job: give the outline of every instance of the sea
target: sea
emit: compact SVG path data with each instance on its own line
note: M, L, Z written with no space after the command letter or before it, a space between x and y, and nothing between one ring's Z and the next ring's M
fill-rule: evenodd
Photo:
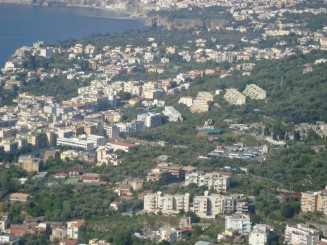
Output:
M95 33L108 34L120 33L131 30L140 30L144 29L144 21L137 19L129 19L127 13L104 9L77 7L52 6L48 7L24 5L6 4L0 4L0 67L3 67L5 63L15 51L18 47L31 45L37 41L44 41L49 44L62 40L85 37Z

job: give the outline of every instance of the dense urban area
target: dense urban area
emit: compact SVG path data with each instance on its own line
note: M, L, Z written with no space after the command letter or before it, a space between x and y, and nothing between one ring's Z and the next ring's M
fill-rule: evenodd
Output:
M145 20L150 27L143 31L133 31L112 35L97 34L78 40L71 39L52 44L37 41L30 47L18 48L0 71L0 244L120 245L173 244L179 245L244 244L256 245L277 244L310 245L327 244L327 20L327 2L323 0L197 0L170 1L162 0L140 1L143 11L148 8Z

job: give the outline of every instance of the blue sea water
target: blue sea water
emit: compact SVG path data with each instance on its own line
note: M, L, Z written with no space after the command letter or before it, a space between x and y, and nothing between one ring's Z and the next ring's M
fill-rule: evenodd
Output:
M78 38L87 36L95 33L110 34L122 32L130 30L142 30L144 27L144 22L140 20L136 20L117 18L127 16L124 13L102 9L74 7L52 7L30 6L4 4L0 4L0 67L3 67L4 64L17 48L30 45L34 42L40 40L50 43L71 38Z

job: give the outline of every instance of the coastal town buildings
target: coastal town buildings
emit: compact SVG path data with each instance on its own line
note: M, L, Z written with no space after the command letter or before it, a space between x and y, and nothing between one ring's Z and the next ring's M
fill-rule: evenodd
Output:
M266 91L254 84L248 84L243 92L243 94L251 98L251 99L262 100L266 99L267 95Z
M327 189L325 189L315 192L302 192L301 195L301 211L304 213L310 212L319 211L325 214L327 214Z
M189 211L190 207L189 208L190 202L190 195L187 193L183 194L185 195L179 194L172 195L166 194L161 193L163 192L159 192L155 193L147 194L144 197L144 212L151 213L156 213L161 212L164 214L177 214L181 211L185 211L185 212Z
M192 183L193 183L199 186L204 186L208 187L209 190L212 189L218 192L226 192L229 187L230 183L230 176L223 175L220 173L215 173L194 172L190 173L186 173L185 176L185 184L186 186Z
M311 245L318 244L321 232L318 230L311 228L307 225L303 224L298 224L294 225L288 225L286 226L285 235L285 243L288 244L306 244Z
M246 103L246 96L245 96L237 90L233 88L229 88L231 89L227 89L224 95L224 99L229 103L235 105L242 105Z
M241 234L249 234L251 230L251 223L250 218L248 215L242 214L236 214L234 215L225 217L225 230L235 230L239 232Z

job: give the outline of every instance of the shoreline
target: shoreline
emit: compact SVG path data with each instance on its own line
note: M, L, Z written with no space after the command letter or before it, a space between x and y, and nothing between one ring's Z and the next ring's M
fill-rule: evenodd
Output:
M137 15L134 13L120 8L108 7L95 6L89 5L80 5L62 4L48 5L36 4L24 2L6 2L0 1L0 6L3 5L11 5L32 6L48 8L64 7L67 8L76 8L95 9L107 11L112 11L118 13L124 14L127 16L120 16L106 17L102 16L100 17L92 15L85 15L88 17L100 18L111 19L116 19L137 20L142 20L145 22L146 15L141 14Z

